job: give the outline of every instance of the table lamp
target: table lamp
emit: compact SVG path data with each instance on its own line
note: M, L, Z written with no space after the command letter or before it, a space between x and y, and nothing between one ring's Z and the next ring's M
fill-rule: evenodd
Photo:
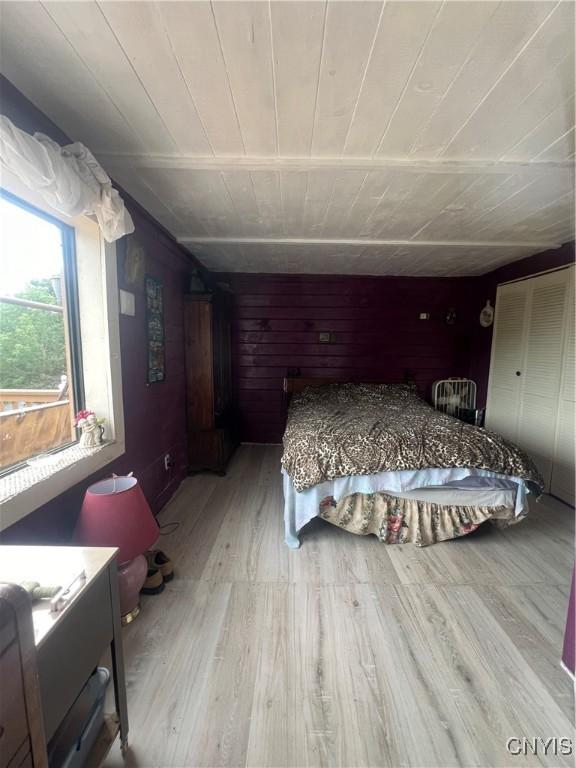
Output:
M87 546L104 546L117 547L119 551L117 556L119 583L120 609L124 626L134 620L140 611L139 594L147 575L147 561L143 553L151 547L158 537L159 528L136 478L129 476L124 477L114 477L95 483L87 489L74 535L75 543Z

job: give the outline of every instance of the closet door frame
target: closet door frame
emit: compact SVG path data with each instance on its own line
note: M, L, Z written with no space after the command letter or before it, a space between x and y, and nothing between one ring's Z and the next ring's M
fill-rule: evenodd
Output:
M538 467L544 480L546 492L550 492L559 416L559 400L563 369L563 356L565 345L570 287L568 269L550 271L529 280L528 309L526 316L526 331L524 338L522 381L519 396L520 401L517 444L530 455ZM534 354L534 345L538 348L539 330L546 326L538 323L533 327L533 321L545 307L542 323L548 323L550 314L559 309L557 320L559 332L545 336L548 340L543 349L541 338L538 353ZM543 304L541 300L541 292L555 291L559 289L562 298L557 301L549 300ZM555 345L557 354L548 357L548 365L543 365L547 354Z
M567 498L554 493L555 487L555 469L558 470L558 464L563 460L559 455L560 432L563 425L562 420L563 393L568 373L567 368L568 364L567 355L570 336L570 323L574 321L576 297L576 287L575 283L576 269L572 264L566 269L568 286L562 344L562 366L559 385L557 403L557 417L553 448L552 463L549 492L566 503L574 506L575 497L574 489L571 489L571 496ZM555 489L563 493L565 489L557 486ZM574 421L571 422L574 430Z
M494 396L494 365L496 346L498 337L499 307L503 305L499 298L506 286L525 284L525 301L521 339L521 351L519 368L521 372L516 393L517 401L515 412L514 436L505 435L515 443L519 435L520 419L522 414L526 380L525 376L527 364L529 333L533 309L533 293L538 280L563 272L566 285L562 326L560 372L558 378L558 387L556 393L551 393L551 397L555 397L556 403L554 433L551 449L550 461L551 465L550 471L545 479L547 484L546 491L550 493L558 436L560 402L559 397L564 376L563 362L567 335L567 325L569 318L570 297L574 289L569 282L574 280L574 265L567 265L558 269L551 270L497 285L495 321L492 339L487 401L487 423L490 419L489 406L491 400ZM488 424L489 428L495 431L500 431L497 424ZM523 447L519 440L519 447Z
M525 280L518 280L500 284L497 287L494 322L491 345L489 376L488 380L486 410L486 423L488 428L494 431L500 431L498 425L490 425L490 407L491 401L494 396L494 389L498 387L495 383L495 369L496 349L502 316L502 295L508 290L512 291L516 289L520 292L524 291L525 295L520 343L521 353L518 365L521 372L525 362L526 348L527 320L529 313L530 289ZM506 438L513 441L517 438L520 409L520 397L522 385L521 377L519 377L514 390L511 386L509 391L513 391L516 398L513 435L507 434Z

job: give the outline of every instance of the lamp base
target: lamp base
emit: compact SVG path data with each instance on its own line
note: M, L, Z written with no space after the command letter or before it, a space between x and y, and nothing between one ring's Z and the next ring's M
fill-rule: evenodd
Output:
M132 622L136 617L140 611L139 602L139 594L147 575L148 566L145 555L139 555L133 560L123 564L118 567L118 579L120 606L120 611L122 618L122 624L126 625Z
M121 616L121 623L123 627L131 623L139 614L141 609L139 604L137 604L136 607L127 613Z

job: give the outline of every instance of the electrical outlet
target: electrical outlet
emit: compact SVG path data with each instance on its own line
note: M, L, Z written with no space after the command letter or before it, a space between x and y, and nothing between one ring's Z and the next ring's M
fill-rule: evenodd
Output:
M173 463L170 454L166 454L164 457L164 466L166 471L170 471L169 470L173 465Z

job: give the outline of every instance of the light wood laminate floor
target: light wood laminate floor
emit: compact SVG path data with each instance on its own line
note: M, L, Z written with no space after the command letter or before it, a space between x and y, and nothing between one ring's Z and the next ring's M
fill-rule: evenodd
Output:
M160 596L144 598L142 616L125 630L130 726L128 765L189 768L193 766L347 766L483 766L572 765L574 757L513 756L505 749L508 737L573 737L573 686L559 664L573 557L573 511L548 497L525 522L503 532L488 525L471 536L421 549L412 545L384 546L373 537L356 537L317 519L306 528L298 552L284 546L279 446L242 446L224 478L203 474L188 479L162 514L160 522L179 521L178 531L162 538L160 546L174 558L177 577ZM117 747L105 763L109 768L123 764Z

